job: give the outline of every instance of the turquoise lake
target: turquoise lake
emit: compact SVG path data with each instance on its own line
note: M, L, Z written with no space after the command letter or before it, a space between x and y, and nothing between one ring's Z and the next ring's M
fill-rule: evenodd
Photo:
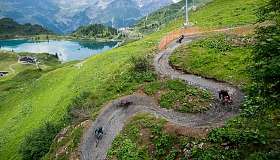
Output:
M17 52L22 52L41 53L58 54L60 60L64 62L68 61L77 60L82 60L93 55L109 50L116 46L117 42L103 42L81 41L56 41L54 40L38 42L30 40L23 39L19 39L17 40L0 40L0 48L1 50L5 50Z

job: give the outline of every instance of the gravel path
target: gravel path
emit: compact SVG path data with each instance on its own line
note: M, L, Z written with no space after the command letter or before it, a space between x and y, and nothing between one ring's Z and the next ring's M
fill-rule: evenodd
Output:
M11 74L15 74L16 73L14 69L13 70L13 66L17 65L17 63L16 63L9 65L9 70L13 73Z
M198 37L187 37L182 44L178 44L175 42L171 43L167 48L156 56L154 60L154 65L156 70L161 76L168 77L172 79L181 79L192 85L211 91L215 97L216 101L212 104L211 109L203 113L195 114L184 114L161 108L157 105L151 97L138 95L131 95L111 102L104 107L97 118L95 122L93 122L92 126L84 136L83 141L80 147L81 155L81 160L105 160L108 149L109 150L114 139L120 132L129 118L137 113L144 112L150 113L158 117L164 118L169 121L182 126L197 128L213 128L222 126L226 120L238 114L240 105L245 95L237 88L226 83L223 83L193 75L183 73L172 68L169 64L168 58L176 48L183 44L189 43L189 42ZM218 101L218 96L217 92L222 89L226 89L229 90L234 103L232 104L231 109L223 107ZM105 129L105 134L96 148L96 139L94 135L94 130L101 126ZM121 100L128 100L134 103L128 107L117 107Z

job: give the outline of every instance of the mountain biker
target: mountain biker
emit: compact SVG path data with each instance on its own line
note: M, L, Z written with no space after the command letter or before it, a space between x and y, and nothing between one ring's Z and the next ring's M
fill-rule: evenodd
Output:
M102 127L98 127L95 131L95 135L99 138L100 136L104 134L103 129Z
M182 43L182 40L185 38L184 35L181 35L178 40L177 43Z
M98 145L100 140L102 139L104 132L102 127L99 127L95 129L96 145L97 148Z
M133 102L129 100L121 100L119 104L120 107L129 107L127 106L132 105Z
M222 100L223 104L227 103L231 103L232 101L231 102L231 97L229 95L228 91L224 90L220 90L222 91L219 91L219 98Z

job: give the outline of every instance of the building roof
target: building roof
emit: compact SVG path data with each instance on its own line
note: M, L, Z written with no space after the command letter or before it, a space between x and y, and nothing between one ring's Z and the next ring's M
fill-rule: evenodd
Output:
M21 57L20 56L19 61L23 62L34 63L35 63L36 59L33 57L25 56L26 57Z
M10 72L4 71L0 71L0 77L2 77L8 74Z

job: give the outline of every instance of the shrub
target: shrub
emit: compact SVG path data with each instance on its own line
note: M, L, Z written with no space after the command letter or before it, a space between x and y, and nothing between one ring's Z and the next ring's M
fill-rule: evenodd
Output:
M213 142L218 143L229 142L236 145L249 144L247 143L262 144L266 144L266 141L267 137L257 129L255 130L239 130L231 128L220 128L212 131L209 135L209 140Z
M123 143L126 144L122 146L124 146L117 155L118 159L119 159L127 160L125 159L133 160L137 160L141 158L138 158L137 148L135 143L131 142L129 139L125 139Z
M130 62L132 66L132 70L131 68L128 78L129 76L129 81L133 81L139 83L147 82L151 82L155 80L156 80L156 75L152 70L151 60L147 57L131 57Z
M280 86L280 71L279 73L280 67L280 47L279 49L280 43L280 18L279 20L280 12L280 2L277 0L270 0L265 6L261 7L258 13L259 22L263 22L270 21L270 25L258 28L256 36L256 44L254 48L254 53L253 58L255 65L251 69L252 76L256 82L262 84L262 92L268 95L275 94L272 96L279 96Z
M137 72L146 72L150 70L151 68L151 63L148 57L133 57L130 59L130 63L131 62L133 66L133 70Z
M155 93L158 92L159 89L160 91L161 87L162 87L160 82L154 82L147 84L144 88L144 92L149 95L157 94Z
M170 135L163 133L159 134L154 140L153 138L153 142L155 146L155 158L156 156L159 160L162 156L166 155L168 150L172 147L173 143L172 137Z
M211 159L220 160L233 160L242 159L240 154L238 150L235 149L231 150L225 150L218 147L212 147L208 149L202 149L196 148L192 150L192 159L207 160L213 160Z
M174 91L172 91L167 93L166 93L161 96L160 99L160 106L164 108L171 109L175 102L179 100L185 98L181 95L180 95Z
M115 150L110 150L108 154L109 157L111 157L114 155L118 158L116 159L127 160L138 160L147 159L145 154L142 150L137 147L136 143L132 142L131 140L126 138L122 136L119 136L114 140L113 145L114 146L123 146L121 147L115 148ZM119 144L114 144L114 143L118 143Z
M49 122L46 122L39 128L30 133L28 136L26 136L23 142L20 147L20 154L22 155L22 159L25 160L37 160L43 157L48 152L53 140L58 132L59 132L60 128L59 126Z

